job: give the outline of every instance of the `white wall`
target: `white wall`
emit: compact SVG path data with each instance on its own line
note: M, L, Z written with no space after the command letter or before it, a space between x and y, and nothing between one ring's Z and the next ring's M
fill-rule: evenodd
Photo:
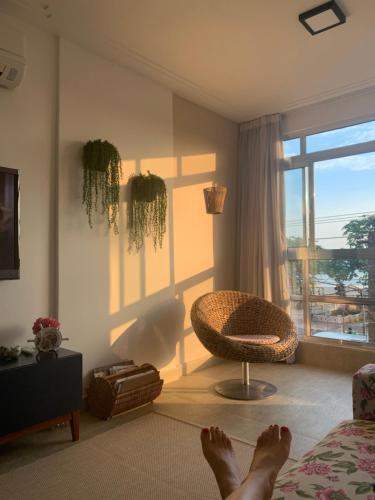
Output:
M35 318L41 315L48 315L53 309L53 292L55 284L53 270L53 245L51 241L51 230L55 224L53 206L54 197L52 187L55 162L54 137L56 126L56 99L57 81L56 62L57 44L54 38L22 25L7 16L0 15L0 26L9 26L17 29L26 34L27 40L27 55L28 65L24 81L21 86L14 90L0 88L0 113L1 117L0 136L0 166L19 169L20 173L20 204L21 232L20 245L21 279L12 281L0 281L0 345L14 345L32 337L31 327Z
M138 363L151 362L164 372L176 375L208 358L208 352L201 346L191 328L190 308L194 299L217 286L230 288L233 284L234 198L234 182L237 142L237 125L195 105L174 97L170 91L128 70L121 68L62 39L60 44L59 161L59 316L65 332L70 338L69 346L84 353L84 370L125 357L134 358ZM107 139L117 146L123 159L124 173L119 236L114 236L99 217L93 229L88 228L87 218L81 203L82 183L81 148L88 139ZM136 255L127 253L126 212L126 183L131 173L149 170L166 179L168 190L168 228L163 250L156 253L148 242L145 252ZM226 215L215 218L205 213L202 188L212 184L213 179L227 184L230 189Z
M0 104L2 123L0 137L0 165L21 169L21 280L0 282L0 345L24 344L31 335L32 322L40 315L58 315L64 335L71 339L64 346L83 352L85 374L92 367L126 357L133 357L138 363L151 362L172 378L201 364L210 355L200 344L192 330L189 317L191 304L201 294L214 289L233 286L235 174L238 126L231 122L173 95L170 91L147 79L103 59L73 44L42 33L11 18L0 16L0 23L16 27L26 35L28 68L22 85L14 91L0 89ZM81 203L82 183L81 153L85 141L97 138L108 139L117 146L122 156L124 172L119 237L108 232L105 222L97 216L94 229L90 229ZM131 173L149 170L166 178L168 193L168 229L163 249L155 253L148 241L145 251L137 255L127 253L126 212L127 181ZM224 215L215 217L206 214L202 189L213 181L224 183L229 189L227 207Z

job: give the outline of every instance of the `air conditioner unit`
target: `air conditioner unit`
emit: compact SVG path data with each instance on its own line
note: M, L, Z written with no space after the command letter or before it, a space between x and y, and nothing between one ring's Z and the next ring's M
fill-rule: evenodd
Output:
M13 30L1 25L0 28L0 86L1 86L11 89L17 87L21 82L26 68L25 49L25 40L24 35L15 30Z

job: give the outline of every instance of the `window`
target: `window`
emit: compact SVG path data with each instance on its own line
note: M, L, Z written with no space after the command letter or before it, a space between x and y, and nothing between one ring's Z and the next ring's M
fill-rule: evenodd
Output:
M300 155L300 138L294 138L296 139L292 139L283 141L284 152L284 156L286 157L290 157Z
M375 121L372 121L355 125L333 130L331 130L307 136L306 139L306 151L309 153L335 148L362 143L375 140Z
M292 303L292 315L297 327L300 337L311 336L337 341L375 344L375 121L284 141L285 171L286 235L288 244L289 284Z

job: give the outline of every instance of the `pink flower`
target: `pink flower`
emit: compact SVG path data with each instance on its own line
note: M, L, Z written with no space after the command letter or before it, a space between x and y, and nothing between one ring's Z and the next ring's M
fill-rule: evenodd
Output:
M331 471L331 470L330 466L326 464L316 463L307 463L298 469L299 472L302 472L307 475L314 475L312 474L321 475L328 475Z
M319 500L345 500L348 498L345 493L343 489L338 490L334 490L334 489L329 487L327 488L318 490L316 493L315 498Z
M34 323L32 328L33 332L35 335L39 332L42 327L45 328L50 327L55 328L59 328L60 324L58 320L56 319L47 317L45 318L39 317L41 318L36 319Z
M373 459L360 459L357 464L359 470L366 472L368 472L372 475L375 475L375 460Z
M357 445L357 447L360 453L371 454L375 454L375 445L368 444L364 443L361 443Z
M334 441L331 441L325 444L326 447L333 448L340 447L342 444L342 442L333 440Z
M366 432L366 431L362 429L354 427L347 427L339 431L339 434L347 436L361 436L367 433Z
M286 483L280 487L280 489L283 493L287 493L296 491L298 489L299 485L299 483L294 483L290 481L291 482Z
M336 482L339 481L339 477L337 475L335 476L327 476L327 479L332 482Z

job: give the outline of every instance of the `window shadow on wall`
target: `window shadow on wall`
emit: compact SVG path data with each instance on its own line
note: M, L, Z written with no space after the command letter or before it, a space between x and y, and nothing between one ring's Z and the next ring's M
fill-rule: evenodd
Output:
M203 189L216 180L216 154L210 153L181 157L132 160L126 162L125 169L128 178L133 173L150 171L165 178L168 196L167 232L162 249L155 251L149 238L139 254L129 253L126 226L126 216L129 191L127 181L122 188L123 208L121 212L119 236L109 235L109 314L112 327L109 333L109 342L113 353L120 358L132 358L138 363L151 362L159 368L176 369L186 372L189 360L201 358L208 354L195 336L190 321L190 309L194 300L203 294L214 290L216 282L215 249L224 243L215 240L213 216L206 213L204 202Z

